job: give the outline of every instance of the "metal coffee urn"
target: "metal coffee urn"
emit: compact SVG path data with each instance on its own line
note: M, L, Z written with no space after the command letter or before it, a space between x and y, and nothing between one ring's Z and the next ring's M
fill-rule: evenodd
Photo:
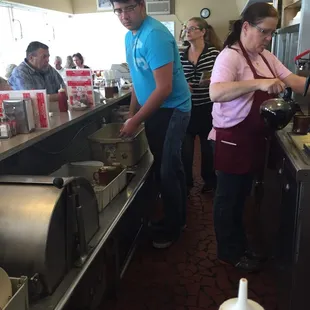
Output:
M97 202L95 194L91 185L86 179L80 177L70 178L61 178L34 176L0 176L0 265L12 276L27 276L31 279L35 279L37 291L33 293L40 296L53 293L68 271L75 265L82 265L90 252L89 243L92 238L99 228L99 222Z

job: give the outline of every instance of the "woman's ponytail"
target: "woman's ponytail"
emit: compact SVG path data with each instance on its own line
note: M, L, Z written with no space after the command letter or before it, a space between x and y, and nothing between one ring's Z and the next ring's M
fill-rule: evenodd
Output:
M224 47L228 46L229 47L230 47L240 40L241 31L242 29L242 25L243 23L241 19L240 19L236 21L235 22L233 25L232 30L227 37L224 43Z

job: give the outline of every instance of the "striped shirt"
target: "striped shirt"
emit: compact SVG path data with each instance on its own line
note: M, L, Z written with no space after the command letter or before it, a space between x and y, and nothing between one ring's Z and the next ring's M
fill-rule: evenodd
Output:
M209 86L204 86L202 87L199 85L201 76L204 71L208 71L211 72L213 68L216 58L220 52L214 47L205 45L204 49L199 57L196 65L189 61L188 56L188 52L189 48L183 51L180 51L180 55L181 61L186 79L188 83L192 83L192 100L193 106L198 106L206 104L212 103L209 93Z

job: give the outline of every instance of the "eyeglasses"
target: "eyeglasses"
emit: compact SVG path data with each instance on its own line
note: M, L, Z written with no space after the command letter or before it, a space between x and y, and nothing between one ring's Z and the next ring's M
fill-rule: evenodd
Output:
M276 31L275 30L265 29L262 28L257 25L250 23L251 26L256 28L262 35L266 37L270 36L272 37L274 36Z
M134 4L136 5L131 5L126 7L122 9L114 9L114 13L118 16L119 16L123 13L126 13L133 12L138 5L138 3Z
M197 30L201 30L201 28L192 26L193 27L186 28L185 27L184 32L191 32Z

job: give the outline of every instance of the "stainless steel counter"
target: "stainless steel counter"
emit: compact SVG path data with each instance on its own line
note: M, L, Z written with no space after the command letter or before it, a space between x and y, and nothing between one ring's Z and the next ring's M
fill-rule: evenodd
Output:
M299 135L291 133L292 127L291 123L287 127L282 130L277 132L276 136L285 154L289 159L291 163L294 167L296 180L304 182L306 181L310 181L310 155L307 154L303 147L304 143L310 143L310 134L306 135Z
M50 117L51 127L50 129L41 130L37 130L32 133L28 134L20 134L10 139L4 140L0 140L0 161L5 159L25 149L63 129L76 123L82 120L88 116L90 116L130 96L131 92L127 91L126 92L122 92L116 97L93 107L89 109L82 111L55 112L53 112L53 116Z
M278 308L282 310L291 310L304 308L308 301L308 279L310 276L310 269L309 265L310 255L309 247L310 233L310 228L309 224L310 218L310 157L304 149L304 143L310 143L310 135L298 135L291 133L292 126L290 125L283 130L276 132L276 140L271 149L271 155L272 163L266 171L265 178L265 191L264 200L261 209L261 227L264 232L265 238L271 245L271 249L276 258L277 282L278 294Z
M106 255L106 251L110 250L109 244L115 237L123 226L124 222L128 223L135 228L138 225L132 225L133 221L128 216L134 214L134 218L135 224L142 225L140 213L136 215L136 206L140 206L141 197L145 196L146 180L153 162L153 157L148 151L136 166L130 172L134 175L124 190L117 196L112 201L103 211L99 216L100 228L90 242L90 252L86 261L81 267L75 267L70 270L56 289L52 295L43 298L31 304L30 310L64 309L78 295L80 287L85 285L85 278L91 278L91 282L96 276L90 276L94 267L96 269L101 262L102 255ZM117 98L111 99L109 101L84 111L71 111L67 113L54 112L51 118L51 129L47 130L38 130L30 134L20 135L8 140L0 140L0 161L6 165L14 165L16 158L28 164L31 174L38 161L34 159L30 164L28 159L36 158L36 146L45 142L50 146L52 139L58 136L63 137L65 133L71 130L75 134L74 130L91 119L98 119L108 116L113 106L123 100L130 97L130 92L126 92L120 94ZM58 165L71 160L68 155L55 152L47 158L43 165L47 165L45 173L49 173L55 168L47 162L49 161L54 162ZM83 136L83 140L76 141L77 144L83 144L89 134L96 130L97 123L95 122L89 124L89 130ZM11 169L8 174L26 174L17 169ZM61 142L65 145L72 135L71 132L65 140ZM127 227L120 234L128 234ZM74 149L71 144L69 149L74 153ZM99 290L102 295L104 290ZM134 252L130 248L130 254ZM28 153L23 156L24 152L30 152ZM40 150L45 148L41 146ZM89 158L84 156L83 159Z
M90 266L104 246L107 240L129 206L144 183L153 162L153 157L148 151L144 156L137 166L132 171L135 175L124 191L121 192L100 214L100 229L92 240L91 244L92 248L92 252L87 260L81 268L72 268L52 295L42 299L30 307L31 310L44 310L53 309L58 310L63 309L73 293L75 289Z

